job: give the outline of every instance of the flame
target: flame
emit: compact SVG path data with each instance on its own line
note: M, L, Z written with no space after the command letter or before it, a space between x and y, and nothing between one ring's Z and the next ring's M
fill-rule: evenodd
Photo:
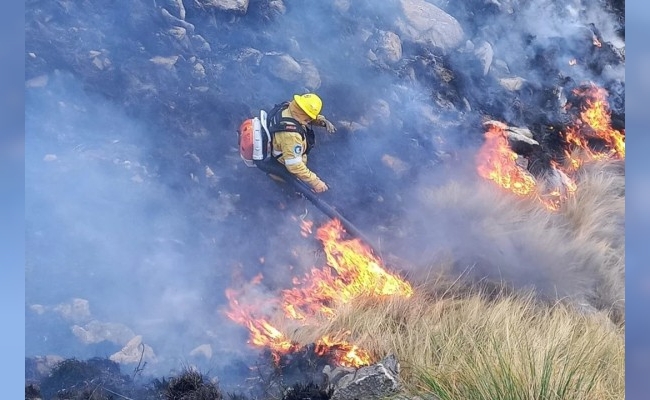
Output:
M540 199L545 206L550 210L555 211L559 210L562 203L565 200L577 190L577 184L564 172L562 170L557 162L551 160L551 169L547 176L546 183L550 184L550 188L546 189L546 193L540 195Z
M356 367L364 365L369 365L372 361L371 354L355 345L350 344L344 340L328 336L323 336L316 345L315 352L320 355L333 355L340 365L348 367Z
M268 315L280 310L285 321L297 321L305 325L318 320L316 316L323 316L328 319L334 318L336 305L345 304L361 296L373 296L378 298L396 295L409 297L414 293L411 284L386 270L379 259L368 246L358 239L344 239L345 232L340 221L335 219L322 226L317 230L316 236L323 244L328 265L322 269L314 268L302 277L293 277L294 288L282 290L279 298L246 305L242 304L238 299L253 297L246 296L244 292L231 289L226 290L230 310L225 314L232 320L246 327L250 334L249 344L269 349L277 361L281 355L298 350L299 346L287 339L285 335L271 323ZM369 364L372 359L370 353L343 339L343 335L323 336L316 343L317 354L328 354L340 365L355 367ZM272 312L260 312L265 308L271 308ZM253 285L259 284L259 280L254 280Z
M602 45L602 44L594 34L592 40L593 45L600 48Z
M500 186L518 195L525 195L530 193L535 187L535 181L533 177L515 163L518 157L516 153L510 149L505 129L505 124L490 124L488 130L485 134L486 140L477 155L478 173L484 178L492 180Z
M495 182L500 186L520 196L535 195L545 207L552 211L557 211L564 200L577 189L576 184L561 170L556 162L552 161L549 175L551 186L541 193L536 190L537 183L533 176L516 164L518 155L510 149L506 133L506 124L490 121L488 130L485 135L486 141L480 150L477 156L478 165L477 169L480 175Z
M537 191L537 195L543 204L550 210L558 210L562 202L577 190L577 185L569 175L581 167L584 162L608 159L613 157L625 159L625 132L611 128L611 116L607 101L608 92L592 83L581 88L575 89L574 93L584 99L578 118L573 125L565 129L564 136L567 145L563 166L552 160L545 182L546 189ZM484 124L490 127L485 134L486 141L477 154L477 169L480 176L495 182L500 186L516 194L523 196L534 192L536 181L527 171L517 165L518 155L510 149L507 136L507 124L495 121ZM602 142L601 148L597 150L590 145L590 140L595 138Z
M246 327L249 331L249 343L253 345L270 349L277 362L279 359L279 355L295 349L295 344L288 340L284 334L270 323L267 318L259 316L257 310L262 307L251 305L245 305L240 303L238 299L243 292L228 288L225 293L229 303L229 310L225 313L230 319ZM258 280L253 280L250 284L258 284Z
M302 220L301 225L301 234L303 237L307 237L311 235L313 226L313 221L307 220Z
M321 240L323 244L329 268L319 269L315 268L298 282L299 287L294 288L283 291L283 302L286 315L296 319L304 319L308 316L320 314L330 317L334 317L333 304L345 304L362 295L381 296L401 295L407 297L413 295L413 290L409 283L385 270L380 261L372 252L369 247L357 239L343 240L344 231L340 221L335 219L318 229L317 238Z
M565 138L570 148L565 153L567 159L574 170L578 168L586 161L602 160L614 157L625 159L625 137L624 132L611 128L611 113L607 104L608 91L592 84L586 87L575 89L574 93L585 98L585 102L581 110L579 118L574 125L566 130ZM600 138L604 143L607 149L593 150L589 144L589 137Z

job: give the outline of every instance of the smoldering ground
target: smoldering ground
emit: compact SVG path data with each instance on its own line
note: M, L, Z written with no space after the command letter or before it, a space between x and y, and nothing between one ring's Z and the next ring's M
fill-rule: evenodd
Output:
M263 274L262 300L291 284L291 277L324 263L317 240L301 236L301 217L320 222L325 218L310 204L256 170L245 167L237 155L235 130L242 119L302 91L316 90L325 101L323 112L339 129L333 136L318 131L318 143L309 164L333 188L321 196L407 265L394 265L414 277L433 268L440 252L453 255L459 274L470 268L475 277L501 278L522 287L536 286L544 295L577 296L618 302L619 288L602 297L594 291L617 285L594 273L610 265L622 268L620 232L611 225L595 244L587 233L578 239L566 220L517 202L474 176L472 152L483 142L481 120L486 116L526 126L544 113L554 123L563 103L555 81L591 82L624 90L623 63L609 63L605 71L581 63L572 68L567 61L576 56L597 58L603 52L583 40L589 22L596 24L603 41L617 41L618 22L603 7L579 2L548 6L548 2L501 2L513 12L505 12L491 2L436 3L459 21L467 41L491 43L494 74L486 75L471 46L464 44L444 54L421 43L403 42L401 62L388 66L368 57L369 43L379 43L383 32L397 30L404 22L398 2L286 3L283 11L264 1L251 2L246 13L225 13L179 2L119 2L114 9L88 2L73 8L30 1L26 37L28 87L26 93L27 355L57 353L66 356L108 356L122 349L128 336L138 335L157 355L148 368L164 372L186 361L217 369L235 358L256 354L246 346L247 333L223 315L225 289ZM292 55L305 71L314 66L319 73L286 81L273 75L275 53ZM524 92L512 92L499 84L504 63L510 67L508 74L525 78ZM183 3L185 37L175 40L164 10L179 20ZM62 312L75 299L87 299L87 310L75 319ZM619 217L621 196L614 196L612 212L592 206L593 214ZM92 329L98 324L122 331L110 338ZM197 58L206 71L204 78L195 72ZM621 170L610 176L620 190ZM171 68L150 61L174 60ZM605 231L596 217L592 231ZM625 110L620 95L614 110ZM609 199L610 188L598 193ZM587 221L574 227L584 231Z

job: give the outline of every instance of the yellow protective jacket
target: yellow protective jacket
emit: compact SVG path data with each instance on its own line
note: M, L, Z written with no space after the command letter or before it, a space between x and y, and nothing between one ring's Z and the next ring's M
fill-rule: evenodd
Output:
M279 131L274 134L272 146L273 150L272 154L280 163L284 164L287 170L301 180L313 188L321 180L316 174L307 167L307 156L306 152L308 147L306 139L299 132L289 131ZM282 117L286 117L293 118L299 121L302 120L299 116L294 116L291 112L291 106L282 111ZM308 125L303 125L303 128L308 129Z

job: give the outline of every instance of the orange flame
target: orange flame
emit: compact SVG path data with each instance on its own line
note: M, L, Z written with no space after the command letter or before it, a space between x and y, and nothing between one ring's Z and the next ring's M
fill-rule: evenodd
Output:
M491 124L485 135L486 140L477 155L478 173L484 178L492 180L500 186L518 195L525 195L530 193L535 187L535 180L531 175L515 164L518 155L510 149L504 125Z
M282 290L280 298L251 305L242 305L238 299L244 297L243 293L228 289L226 295L229 301L230 310L225 314L232 320L246 327L250 334L249 344L270 349L277 361L282 354L298 350L298 345L292 342L269 322L268 316L258 316L264 307L283 310L282 317L289 321L300 321L303 325L317 320L316 315L324 316L329 319L335 317L335 306L349 302L354 299L364 295L379 297L396 295L409 297L414 293L410 284L396 275L389 272L383 267L380 259L374 255L371 249L358 239L345 239L343 225L336 218L318 229L316 236L323 244L328 266L321 269L314 268L302 278L293 278L294 288ZM356 367L369 364L373 358L368 352L344 340L338 334L336 337L324 336L316 342L317 354L328 354L340 365Z
M546 186L551 185L544 193L538 195L542 203L550 210L558 210L562 201L577 190L577 186L568 173L576 171L586 161L602 160L614 157L625 159L625 133L612 128L610 111L608 107L606 90L592 84L583 88L574 90L575 94L584 98L584 104L574 125L566 129L564 135L567 145L565 152L565 162L563 166L551 160L551 169L547 177ZM516 164L517 154L509 148L506 131L508 125L490 120L488 130L485 134L486 141L477 154L478 173L484 178L492 180L502 187L518 195L527 195L535 190L536 180ZM604 145L605 149L593 150L589 138L598 138Z
M320 355L334 354L334 357L340 365L348 367L356 367L370 364L372 360L371 354L355 345L350 344L343 340L330 337L331 336L324 336L316 345L315 352Z
M575 94L585 97L585 102L575 126L568 128L565 134L565 138L571 149L565 152L566 157L573 169L580 167L585 161L602 160L614 157L625 159L625 137L624 132L611 128L611 114L607 102L608 93L602 88L592 85L584 88L574 90ZM605 144L607 149L596 151L589 146L589 137L595 137L601 139Z
M532 175L516 164L518 155L510 149L506 132L507 125L496 121L491 121L485 124L490 126L485 135L486 141L477 154L478 171L481 176L495 182L500 186L520 196L535 195L550 211L557 211L564 200L576 190L576 185L564 172L559 169L559 165L552 161L548 180L551 186L546 188L542 194L536 188L537 182Z
M577 184L565 173L560 168L559 164L554 161L551 161L551 171L548 175L546 182L551 184L550 189L547 189L545 194L540 195L540 199L545 206L549 209L555 211L559 210L562 203L565 200L577 190Z
M301 286L283 291L283 301L285 313L290 317L296 319L304 319L319 313L330 317L334 316L332 304L344 304L362 295L381 296L400 295L408 297L414 293L410 284L397 276L388 272L382 267L381 262L372 252L369 247L357 239L343 240L344 230L339 220L333 220L318 229L317 237L322 241L326 255L327 262L330 268L320 269L313 268L303 279L295 282Z
M229 311L225 313L230 319L246 327L249 331L249 343L261 347L269 348L277 361L279 359L277 355L288 352L295 348L294 344L290 342L287 338L264 317L258 316L260 307L258 306L241 304L238 299L242 293L232 289L226 289L225 295L229 301ZM251 284L258 284L255 280Z

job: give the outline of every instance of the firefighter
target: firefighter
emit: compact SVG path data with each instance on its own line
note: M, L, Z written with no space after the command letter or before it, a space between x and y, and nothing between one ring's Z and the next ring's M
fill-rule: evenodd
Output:
M310 186L314 192L319 193L327 191L329 186L307 167L307 160L308 154L315 144L315 138L312 126L322 126L330 133L336 132L336 127L321 114L322 100L315 94L309 93L300 95L294 95L292 100L278 105L269 115L268 127L272 134L272 153L271 162L276 162L281 164L294 176Z

